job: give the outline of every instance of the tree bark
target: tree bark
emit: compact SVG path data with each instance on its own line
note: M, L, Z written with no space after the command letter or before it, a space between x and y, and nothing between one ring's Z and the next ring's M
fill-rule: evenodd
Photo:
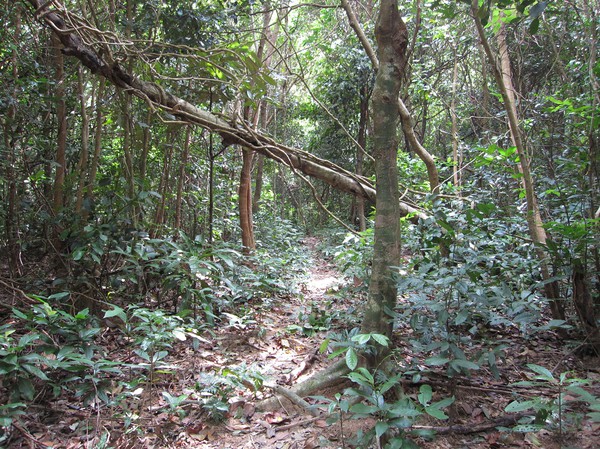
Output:
M186 174L186 168L188 160L190 147L192 136L192 127L187 125L186 131L183 154L182 154L179 168L179 172L177 182L177 190L175 206L175 219L174 228L180 230L182 225L182 213L183 191Z
M53 193L53 210L54 214L60 213L64 205L64 186L66 171L66 151L67 129L66 107L64 81L65 83L64 68L64 60L63 55L59 48L60 44L59 40L53 34L52 43L55 48L55 78L56 86L55 90L58 132L57 137L55 160L56 166L55 171Z
M239 206L240 224L242 236L243 253L249 254L256 249L256 246L253 229L252 200L252 176L251 176L254 153L242 147L242 167L240 177L240 181L238 193L239 197Z
M378 59L380 64L376 79L372 97L372 113L374 129L374 153L377 188L374 239L374 250L369 295L362 324L362 333L377 332L391 337L392 329L392 320L389 313L395 308L397 297L397 283L393 269L400 264L400 220L397 159L398 141L396 132L399 119L398 99L406 63L406 53L408 42L408 32L398 10L397 0L382 0L375 30L375 34L378 46ZM380 354L372 363L378 362L385 351L381 348Z
M76 194L75 211L76 215L82 217L82 212L85 186L89 155L90 119L87 110L87 97L85 91L83 72L83 68L80 67L78 75L78 93L80 98L81 128L81 148L79 161L77 167L78 184Z
M7 112L2 122L3 126L4 142L7 153L6 168L5 173L7 188L7 206L5 224L5 235L7 243L8 257L8 267L11 274L16 275L21 273L19 233L17 206L18 202L17 188L16 169L15 165L17 160L17 131L18 127L15 121L17 115L18 95L19 64L17 47L15 45L11 55L11 63L12 75L14 86ZM14 27L14 42L19 42L21 31L21 16L20 7L15 10Z

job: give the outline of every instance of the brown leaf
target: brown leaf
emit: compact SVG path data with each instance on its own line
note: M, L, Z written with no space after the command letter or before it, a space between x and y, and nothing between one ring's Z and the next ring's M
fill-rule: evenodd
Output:
M303 447L303 449L314 449L319 447L318 441L316 437L314 435L312 438L308 439L305 443Z
M266 422L270 424L279 425L290 421L290 418L282 415L281 413L275 412L269 412L264 415L264 418Z

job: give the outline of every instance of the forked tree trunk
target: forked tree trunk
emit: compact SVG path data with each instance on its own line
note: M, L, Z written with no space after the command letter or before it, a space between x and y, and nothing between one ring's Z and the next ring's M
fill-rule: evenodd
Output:
M379 66L372 97L372 114L374 129L373 137L376 181L377 185L374 239L374 250L369 295L362 324L362 333L377 332L391 337L392 329L392 321L388 311L394 310L397 299L397 282L394 272L400 261L400 221L397 155L398 146L397 129L399 118L398 99L407 58L408 32L398 10L397 0L382 0L375 28L375 36L377 41ZM385 354L382 347L379 356Z

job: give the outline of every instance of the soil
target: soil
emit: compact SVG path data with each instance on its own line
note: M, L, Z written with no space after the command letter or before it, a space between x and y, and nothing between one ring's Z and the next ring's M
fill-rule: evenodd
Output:
M304 242L314 261L298 296L271 299L248 305L236 315L229 316L229 324L203 336L196 347L191 337L175 345L151 384L143 384L117 409L98 402L84 406L80 398L60 396L59 400L38 398L36 404L10 428L3 430L11 433L7 448L164 448L239 449L246 448L281 449L351 448L353 436L360 430L367 431L375 424L372 420L330 420L323 409L319 416L313 416L310 410L282 400L280 405L269 411L256 410L259 403L273 393L263 385L256 392L254 386L261 383L292 386L332 363L319 349L329 331L348 327L346 320L361 294L361 286L356 281L348 285L334 267L316 251L317 239L308 237ZM484 370L474 372L472 377L449 380L442 371L428 374L415 385L407 378L403 392L416 398L423 383L431 385L434 391L434 401L452 395L457 399L447 411L450 417L447 421L425 420L418 422L422 428L435 427L440 433L434 440L416 439L417 446L425 449L496 448L567 448L600 449L600 424L576 417L575 410L563 417L564 428L520 433L497 430L494 426L497 420L512 416L503 410L512 400L537 397L555 398L559 391L547 387L521 388L508 385L528 378L527 362L549 367L554 373L569 371L590 382L589 391L600 397L600 363L597 357L575 355L566 348L562 337L550 332L537 334L527 339L507 331L495 337L509 341L510 352L499 366L501 376L498 380ZM211 419L197 386L206 384L207 375L245 371L247 376L238 376L239 383L234 387L219 384L213 394L218 395L218 388L235 388L222 421ZM114 328L107 327L99 343L106 347L112 360L134 363L129 342ZM400 359L414 358L409 346L403 342L405 330L400 330L395 344L401 349ZM169 408L165 392L174 397L185 395L179 407ZM319 396L332 397L344 387L318 392ZM115 381L113 395L123 393ZM319 400L304 398L313 405Z

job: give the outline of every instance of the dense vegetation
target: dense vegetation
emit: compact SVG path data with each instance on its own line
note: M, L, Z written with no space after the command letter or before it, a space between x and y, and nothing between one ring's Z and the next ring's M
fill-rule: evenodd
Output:
M597 0L558 1L504 0L325 1L318 3L237 0L133 1L1 1L0 16L0 202L0 447L47 447L39 425L49 426L36 407L69 405L86 424L67 423L85 447L144 447L143 435L157 426L155 445L168 447L172 425L191 426L189 406L199 407L201 419L218 423L231 416L251 421L247 406L278 392L313 413L316 406L341 429L341 444L396 448L432 444L438 434L461 432L442 421L460 422L458 388L478 376L509 392L500 408L507 421L489 420L509 432L552 437L541 444L569 445L569 436L580 430L580 447L593 447L600 420L598 377L600 292L600 68L598 43L600 5ZM293 388L286 394L272 380L279 375L252 361L234 362L224 341L241 336L251 347L277 340L281 350L292 351L288 338L308 339L323 361L334 360L333 377L354 387L325 395L323 379L309 393ZM318 298L304 292L322 258L337 266L339 283ZM218 348L219 358L208 365L185 364L211 349ZM201 369L190 385L163 380ZM345 432L346 418L363 418L368 427ZM535 341L538 346L516 353L516 347ZM317 253L306 245L315 235L319 242Z

